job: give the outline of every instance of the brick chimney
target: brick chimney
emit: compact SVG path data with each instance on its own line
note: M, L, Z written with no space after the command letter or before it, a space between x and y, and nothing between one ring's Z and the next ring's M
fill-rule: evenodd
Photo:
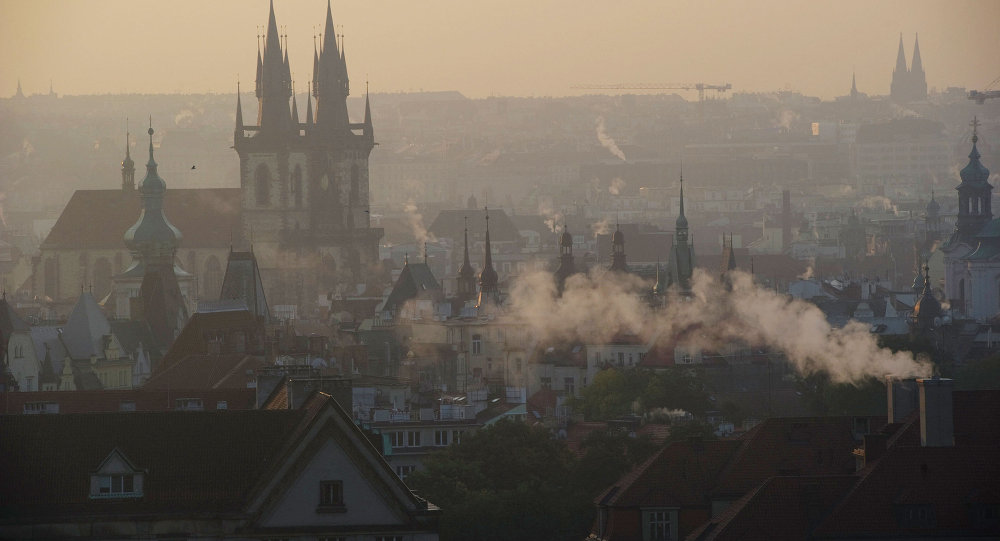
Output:
M888 423L901 423L913 412L918 408L918 398L917 383L915 379L902 379L890 375L886 379L888 410Z
M919 388L919 398L921 441L922 446L929 447L947 447L954 446L953 407L953 380L945 378L925 378L916 380Z

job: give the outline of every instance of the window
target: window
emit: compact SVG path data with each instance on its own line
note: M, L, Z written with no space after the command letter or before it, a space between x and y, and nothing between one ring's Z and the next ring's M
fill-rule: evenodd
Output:
M482 355L482 336L479 334L474 334L472 337L472 355Z
M645 539L652 541L664 541L674 539L672 533L671 512L666 510L654 510L645 512L646 518Z
M619 366L623 366L624 362L624 353L622 352L618 352L618 362Z
M571 395L575 396L575 381L573 377L565 377L564 380L564 385L566 395Z
M175 402L175 410L180 411L204 411L203 401L199 398L178 398Z
M447 446L449 442L449 432L446 430L435 430L435 446Z
M452 433L452 443L456 443L456 444L460 442L461 438L462 431L458 430L453 430Z
M23 408L24 414L38 414L59 413L59 404L54 402L29 402L24 404Z
M418 431L407 431L407 445L411 447L419 447L421 444L421 433Z
M415 471L416 467L412 465L402 465L395 468L397 476L402 480L405 480L408 475L414 471Z
M540 379L541 385L543 389L551 389L551 378L549 377L541 377Z
M405 447L403 432L395 431L397 432L389 432L388 434L391 447L396 448Z
M136 405L134 401L121 401L119 405L119 411L124 412L132 412L136 411Z
M900 505L896 508L898 524L903 528L933 528L936 523L935 511L933 505L927 504L912 504L908 505Z
M344 503L343 496L343 482L339 480L324 480L320 482L319 507L343 507Z
M218 410L227 410L228 408L228 402L224 400L219 400L221 401L217 401L216 408Z
M99 476L98 481L98 497L128 497L136 495L134 484L134 476L131 474L112 474Z

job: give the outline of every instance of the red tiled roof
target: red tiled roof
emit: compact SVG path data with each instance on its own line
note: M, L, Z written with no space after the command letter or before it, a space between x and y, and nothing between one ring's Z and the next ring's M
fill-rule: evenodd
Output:
M26 403L44 402L58 404L60 414L88 413L108 413L121 411L122 403L131 402L136 412L170 411L176 408L176 400L180 398L196 398L202 400L205 411L216 411L219 401L225 401L227 410L242 410L253 409L255 405L255 390L244 387L232 389L202 389L192 390L175 387L168 390L153 390L144 388L131 390L53 391L0 393L0 407L4 414L22 414Z
M763 480L776 475L835 475L852 473L855 468L855 458L852 452L859 445L853 432L855 417L815 417L811 418L771 418L758 425L743 438L739 451L721 474L719 483L713 492L718 495L741 496L756 486ZM869 431L879 431L885 424L885 417L869 417Z
M267 365L266 361L260 357L236 353L238 354L197 354L187 355L161 370L156 370L144 386L145 389L233 389L245 388L256 379L254 371Z
M811 531L831 506L839 500L850 488L857 479L854 475L830 476L774 477L765 481L759 486L731 505L722 513L692 532L686 539L694 541L720 541L724 540L767 541L778 539L806 539Z
M137 220L141 211L141 203L138 193L119 190L76 190L40 248L44 250L56 248L123 249L123 235ZM233 234L239 235L241 231L241 190L237 188L203 188L199 189L168 189L164 196L164 211L171 222L183 233L182 248L224 248L231 245Z

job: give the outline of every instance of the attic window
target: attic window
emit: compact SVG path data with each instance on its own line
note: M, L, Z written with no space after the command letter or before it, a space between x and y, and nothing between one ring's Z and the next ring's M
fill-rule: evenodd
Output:
M325 480L320 481L319 494L318 512L344 512L345 510L343 495L343 481L339 480Z
M119 450L115 448L90 477L90 499L101 499L138 498L143 497L144 472L136 468Z

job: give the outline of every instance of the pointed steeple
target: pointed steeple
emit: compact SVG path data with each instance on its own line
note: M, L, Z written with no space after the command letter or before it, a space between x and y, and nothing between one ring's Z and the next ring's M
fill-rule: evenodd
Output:
M368 87L368 83L366 80L365 108L364 119L364 135L370 139L373 139L373 127L372 122L370 101L369 97L370 95Z
M17 87L16 92L14 96L14 98L23 98L25 97L23 93L20 79L18 77L17 83Z
M561 292L566 281L571 275L575 274L575 265L573 253L573 237L568 231L566 224L564 222L563 233L560 238L560 254L559 265L554 274L557 286Z
M688 236L688 222L685 213L683 183L683 173L681 169L679 182L680 186L679 197L679 215L675 222L676 234L677 239L684 242L686 245Z
M915 41L913 53L912 61L910 69L911 74L923 73L922 63L919 46L919 39L918 35L915 35Z
M856 84L856 73L852 72L852 84L850 94L851 99L855 101L858 97L858 92Z
M135 258L146 265L160 264L172 267L175 253L182 237L180 231L169 222L163 211L163 196L167 185L158 175L152 140L154 131L151 126L148 131L150 142L146 176L140 184L139 189L142 200L142 212L137 222L125 232L124 240Z
M327 133L341 133L349 129L349 120L346 102L348 91L346 69L343 56L339 52L335 27L333 22L331 5L328 0L328 8L322 42L322 49L319 54L315 76L316 86L314 90L317 98L316 111L316 123L319 129Z
M290 118L289 101L291 94L291 84L287 59L287 53L283 53L272 1L270 5L269 16L265 37L259 82L259 100L258 123L260 129L259 136L274 137L284 135L289 129Z
M894 73L905 73L908 71L905 56L902 33L900 33L897 57Z
M236 112L235 116L236 118L234 132L234 146L238 145L240 140L244 137L244 124L242 112L242 108L240 86L238 81L237 88L237 97Z
M661 279L660 265L660 261L659 256L657 259L655 273L655 281L654 285L652 289L652 294L655 296L660 296L665 293L666 287L663 283Z
M126 155L122 162L121 175L122 173L122 191L129 192L135 190L135 171L134 162L130 156L129 140L130 135L127 129L126 132L126 141L125 145L126 149Z
M300 123L299 114L298 114L296 98L293 92L292 98L291 119L292 123L293 131L297 131L297 128Z
M480 291L479 300L477 304L477 309L482 309L491 304L495 305L499 303L499 296L498 275L493 266L491 249L488 207L485 211L486 228L485 232L484 255L484 263L479 278Z
M468 236L468 217L465 218L464 239L464 250L463 261L458 271L457 284L457 296L460 301L464 302L472 299L475 293L476 281L475 274L471 264L470 258Z
M263 66L261 52L259 43L258 39L258 48L256 77L255 90L256 97L259 99L263 96L262 88Z
M312 97L311 86L306 95L307 102L306 117L305 123L307 127L307 133L313 124L313 120Z

